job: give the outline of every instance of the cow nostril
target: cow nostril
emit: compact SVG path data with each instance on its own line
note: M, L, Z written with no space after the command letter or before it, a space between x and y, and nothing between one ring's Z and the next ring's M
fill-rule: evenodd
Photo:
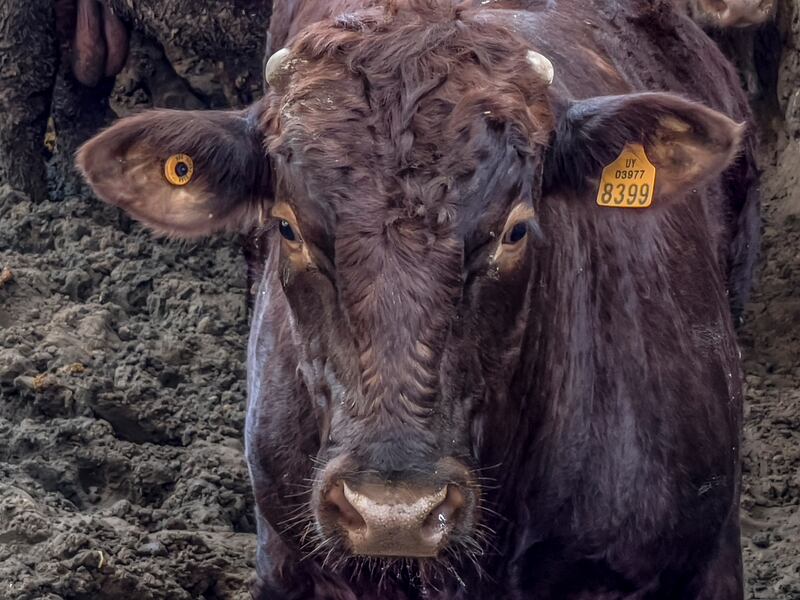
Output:
M352 554L365 556L434 557L447 545L450 537L460 531L465 522L469 527L469 519L463 515L472 505L469 489L455 484L444 485L438 488L376 482L360 483L354 490L345 480L335 480L334 484L325 491L317 507L317 524L329 535L344 534Z
M458 513L465 503L465 499L463 494L459 487L454 485L448 485L446 495L443 501L434 507L428 515L423 524L423 534L427 537L433 537L451 528L458 518Z
M327 500L331 508L338 512L337 519L340 525L347 530L357 530L366 527L364 519L352 505L345 495L343 484L340 482L334 485L329 491L327 495Z

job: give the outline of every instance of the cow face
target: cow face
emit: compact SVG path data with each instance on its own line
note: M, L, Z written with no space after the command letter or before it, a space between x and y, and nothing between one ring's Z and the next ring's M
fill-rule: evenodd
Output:
M316 417L318 463L310 501L318 534L361 556L439 557L445 549L480 550L481 486L475 470L503 458L511 444L507 434L526 412L538 319L546 318L547 307L533 304L538 256L558 240L558 232L539 232L536 214L547 201L586 201L585 211L602 210L586 199L602 170L628 142L640 142L659 171L656 196L675 197L721 171L735 154L740 128L721 114L665 93L590 99L553 110L547 88L553 73L549 62L507 32L457 10L446 14L371 11L311 27L268 67L272 89L264 100L246 111L194 113L155 111L124 120L86 144L77 162L100 197L125 209L157 231L186 237L219 230L264 227L267 248L262 289L270 301L257 307L253 336L267 326L272 345L298 356L299 366L282 374L286 380L250 401L271 403L266 412L288 410L287 403L304 401ZM272 432L268 439L290 446L298 432ZM261 443L259 450L280 457L282 449ZM272 363L250 377L267 381Z

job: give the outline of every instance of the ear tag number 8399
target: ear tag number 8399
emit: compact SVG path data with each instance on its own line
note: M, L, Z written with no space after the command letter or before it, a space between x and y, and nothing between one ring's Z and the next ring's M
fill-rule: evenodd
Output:
M655 187L656 170L653 164L649 161L641 144L626 144L618 158L603 170L597 197L597 204L602 207L623 208L646 208L651 206Z

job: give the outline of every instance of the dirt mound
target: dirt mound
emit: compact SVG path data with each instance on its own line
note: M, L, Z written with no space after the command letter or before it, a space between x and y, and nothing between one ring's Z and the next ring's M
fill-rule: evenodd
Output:
M0 308L0 598L244 598L254 559L252 505L242 445L245 397L244 351L247 331L243 264L236 246L229 240L190 244L155 240L115 210L82 196L37 204L7 188L0 190Z
M800 190L796 189L797 167L800 161L795 141L788 146L768 150L765 154L766 171L764 179L765 219L761 281L747 313L747 320L741 338L747 384L745 439L743 461L744 474L742 508L742 519L746 577L750 587L750 598L769 600L800 598L800 436Z

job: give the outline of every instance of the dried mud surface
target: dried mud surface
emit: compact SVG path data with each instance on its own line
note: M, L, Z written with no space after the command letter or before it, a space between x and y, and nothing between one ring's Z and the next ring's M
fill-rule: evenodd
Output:
M7 273L0 289L0 599L135 599L248 598L246 582L253 568L254 546L251 497L242 448L245 395L244 351L247 331L243 269L237 247L227 240L193 244L156 240L115 210L83 196L36 204L7 189L0 190L0 271Z
M0 600L245 599L253 565L255 545L252 504L242 446L245 399L244 353L247 331L244 267L235 243L229 239L187 243L156 239L115 210L82 193L67 196L59 186L51 201L37 204L9 188L0 188ZM762 161L764 172L764 247L760 281L740 332L747 386L742 513L747 598L757 600L800 599L800 186L799 112L790 90L781 96L782 117L767 126ZM781 82L791 81L800 64L791 52L782 66Z
M764 241L760 283L746 314L746 321L740 335L747 385L743 478L742 519L746 580L748 584L748 598L763 600L782 599L800 599L800 191L797 186L800 146L796 140L783 139L765 151L764 199Z

